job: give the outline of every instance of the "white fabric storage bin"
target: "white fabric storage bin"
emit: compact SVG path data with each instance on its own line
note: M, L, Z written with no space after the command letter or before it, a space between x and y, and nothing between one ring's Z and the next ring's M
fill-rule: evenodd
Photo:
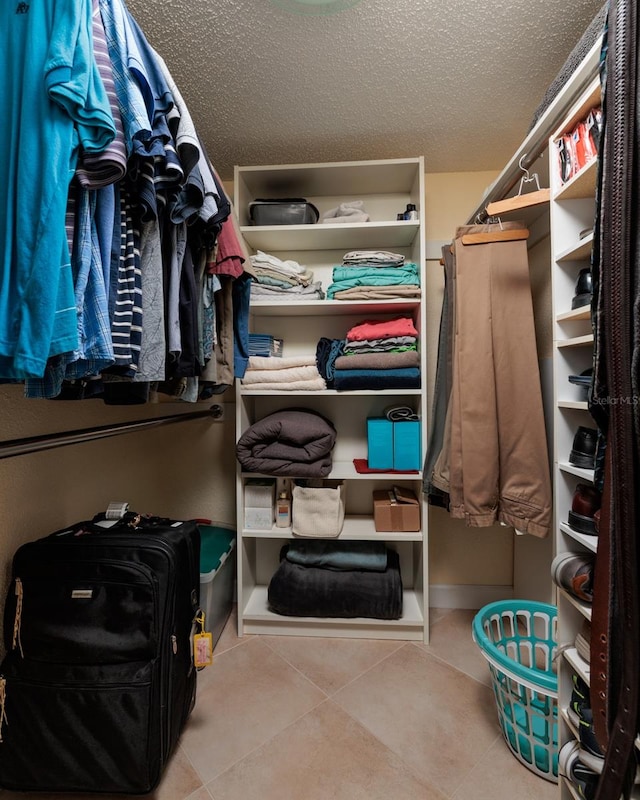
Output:
M333 485L325 485L317 487L294 485L292 496L292 530L295 535L304 537L327 538L334 538L339 536L342 530L345 514L345 484L341 482Z

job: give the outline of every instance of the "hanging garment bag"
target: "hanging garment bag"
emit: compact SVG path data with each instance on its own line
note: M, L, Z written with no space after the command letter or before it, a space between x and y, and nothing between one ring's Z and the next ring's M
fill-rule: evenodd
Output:
M6 656L0 668L0 787L25 791L146 793L155 787L195 701L196 676L191 649L192 625L198 610L200 536L197 524L129 514L115 524L96 520L81 523L20 547L14 556L11 581L5 606L4 629Z

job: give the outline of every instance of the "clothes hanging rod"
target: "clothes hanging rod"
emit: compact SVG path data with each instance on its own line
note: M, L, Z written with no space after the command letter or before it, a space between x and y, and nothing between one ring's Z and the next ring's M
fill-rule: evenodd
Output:
M214 404L207 410L170 415L140 421L126 422L80 429L51 434L47 434L5 441L0 443L0 459L7 458L64 446L101 439L141 430L195 419L208 418L220 421L223 417L223 406L219 404Z

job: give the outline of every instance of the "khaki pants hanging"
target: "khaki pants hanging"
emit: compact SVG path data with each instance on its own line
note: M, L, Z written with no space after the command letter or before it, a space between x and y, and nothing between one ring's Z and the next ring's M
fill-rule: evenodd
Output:
M540 537L548 535L551 524L551 491L547 445L543 413L526 245L525 241L507 241L464 246L460 240L463 233L496 231L502 229L495 225L461 227L457 232L455 241L456 273L456 325L454 341L453 378L443 450L434 469L433 484L450 493L450 514L465 519L469 526L483 527L499 522ZM522 227L515 223L506 223L504 229Z

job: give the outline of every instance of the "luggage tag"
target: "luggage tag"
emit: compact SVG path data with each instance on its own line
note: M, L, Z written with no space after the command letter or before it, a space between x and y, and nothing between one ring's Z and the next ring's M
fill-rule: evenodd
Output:
M201 611L196 616L194 622L200 628L199 632L194 633L193 638L193 654L194 664L196 668L202 668L212 664L213 658L213 650L212 633L205 631L205 613Z

